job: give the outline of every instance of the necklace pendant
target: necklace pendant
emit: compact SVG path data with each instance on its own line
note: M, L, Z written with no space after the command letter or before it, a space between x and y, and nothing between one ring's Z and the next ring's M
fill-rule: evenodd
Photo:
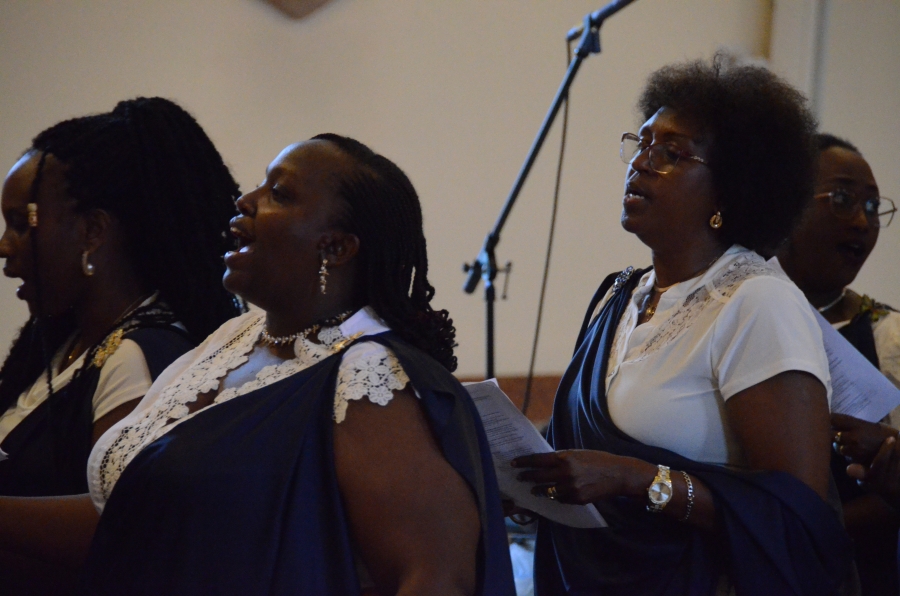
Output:
M121 343L124 333L123 329L119 328L109 335L102 345L98 349L94 355L91 364L98 369L102 367L106 361L118 348Z

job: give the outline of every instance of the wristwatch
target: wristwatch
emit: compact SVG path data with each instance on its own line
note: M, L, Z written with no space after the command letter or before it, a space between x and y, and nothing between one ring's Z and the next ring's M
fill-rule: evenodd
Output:
M660 513L665 507L671 499L673 494L673 486L670 475L670 468L662 465L658 465L658 471L656 476L648 488L648 501L647 510L654 513Z

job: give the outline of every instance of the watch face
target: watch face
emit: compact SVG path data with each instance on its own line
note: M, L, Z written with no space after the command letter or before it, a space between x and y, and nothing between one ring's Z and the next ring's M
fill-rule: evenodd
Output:
M673 492L672 487L662 482L656 482L650 486L648 492L650 501L656 504L661 505L666 503L671 499Z

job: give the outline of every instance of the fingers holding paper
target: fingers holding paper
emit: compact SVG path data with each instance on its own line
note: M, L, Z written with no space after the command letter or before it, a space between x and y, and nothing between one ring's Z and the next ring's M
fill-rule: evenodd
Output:
M636 492L635 488L641 486L644 493L656 474L656 466L638 459L614 455L608 452L589 450L565 450L519 457L512 461L513 467L524 470L517 475L520 481L535 483L532 494L552 498L563 503L580 504L592 503L603 499L620 496L633 496Z
M900 444L894 436L885 439L869 467L857 463L851 464L847 469L848 475L867 484L894 506L900 506Z

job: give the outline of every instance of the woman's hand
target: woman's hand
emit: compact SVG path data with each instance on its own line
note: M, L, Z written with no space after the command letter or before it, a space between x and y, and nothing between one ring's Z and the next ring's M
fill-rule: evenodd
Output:
M840 454L850 458L855 462L866 465L870 464L885 440L890 437L897 437L899 431L887 425L869 422L841 414L831 414L831 422L834 432L834 442Z
M522 481L536 483L532 491L536 495L547 496L550 488L555 486L554 498L562 503L585 504L612 497L624 496L646 498L647 488L652 482L657 472L657 466L635 458L619 456L607 452L591 450L566 450L549 453L529 455L517 458L512 462L513 467L527 469L517 476Z
M551 496L562 503L575 504L585 504L616 497L629 497L643 503L648 503L648 489L653 482L659 470L657 465L640 459L615 455L607 452L591 450L565 450L549 453L529 455L517 458L512 462L513 467L526 469L517 477L523 481L537 483L532 492L538 496ZM693 499L689 499L687 481L683 472L672 470L670 475L673 486L673 497L664 509L664 514L708 531L715 530L715 509L711 494L699 478L692 477Z
M895 437L891 436L884 440L880 447L871 464L868 468L858 462L847 467L847 472L850 477L864 482L870 486L894 507L900 507L900 444Z

